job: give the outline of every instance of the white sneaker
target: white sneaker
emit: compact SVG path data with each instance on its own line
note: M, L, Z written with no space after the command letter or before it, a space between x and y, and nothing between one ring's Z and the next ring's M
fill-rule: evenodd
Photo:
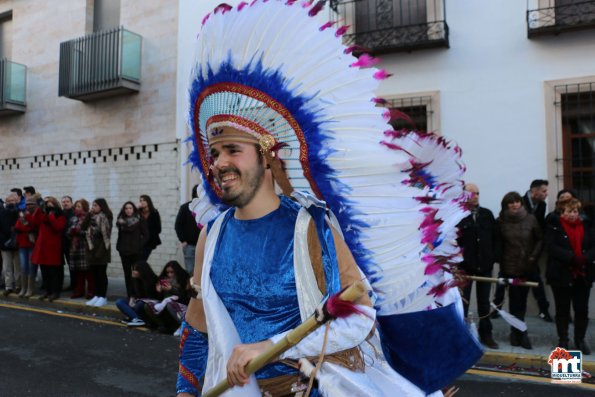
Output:
M180 336L181 336L182 331L182 327L180 326L173 334L173 336L179 337Z
M135 327L144 326L145 324L145 323L142 319L138 318L134 318L129 322L125 324L130 327Z
M101 307L107 304L107 299L104 297L99 297L95 303L92 305L96 307Z
M101 299L97 296L94 296L93 298L85 303L88 306L95 306L95 302L96 303L98 299Z

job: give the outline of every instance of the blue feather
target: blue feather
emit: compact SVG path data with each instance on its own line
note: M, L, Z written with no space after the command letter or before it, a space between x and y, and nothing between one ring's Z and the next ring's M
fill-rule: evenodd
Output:
M190 102L189 124L195 133L191 138L194 148L188 160L201 171L205 191L213 204L221 204L220 200L209 184L200 163L196 135L197 128L194 124L194 111L197 98L209 86L222 82L234 83L252 87L265 93L280 104L291 113L303 131L308 147L308 160L312 175L320 193L330 209L334 212L342 229L345 240L358 264L366 274L372 273L372 265L371 254L360 241L361 232L369 225L354 218L360 213L354 208L352 201L347 198L351 189L337 178L337 172L326 161L327 157L332 154L332 137L326 132L321 119L321 112L316 109L310 109L308 105L311 98L303 95L297 95L288 88L289 83L280 70L265 69L261 60L251 62L242 69L235 69L230 54L228 60L222 63L216 72L210 64L205 71L199 68L195 71L189 94Z

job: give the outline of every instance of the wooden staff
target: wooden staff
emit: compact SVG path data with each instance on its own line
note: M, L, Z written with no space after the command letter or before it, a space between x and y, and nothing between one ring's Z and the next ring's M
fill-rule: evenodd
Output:
M475 281L495 283L505 285L523 286L530 287L538 287L539 284L537 282L523 281L518 280L520 279L506 278L497 278L477 276L473 276L465 275L464 278Z
M286 334L286 336L267 350L252 360L246 365L245 371L249 377L251 375L266 365L298 343L309 334L333 318L327 315L322 322L317 320L318 313L315 313L303 323ZM365 294L365 288L362 282L356 281L339 295L340 300L354 302L360 298ZM231 387L226 378L207 392L202 394L203 397L217 397Z

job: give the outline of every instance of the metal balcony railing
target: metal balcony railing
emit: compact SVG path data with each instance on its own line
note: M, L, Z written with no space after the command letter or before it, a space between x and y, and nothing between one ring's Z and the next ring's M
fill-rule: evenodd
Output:
M12 114L25 112L26 106L26 66L24 65L12 62L6 59L0 59L0 82L1 86L0 95L0 115Z
M528 38L544 35L556 35L563 32L590 29L595 28L595 1L548 0L550 1L538 3L542 5L546 3L547 7L527 10L527 20Z
M59 95L73 99L87 101L127 93L138 92L140 88L142 37L135 33L126 30L121 27L114 29L98 32L60 44Z
M374 53L382 53L404 51L434 47L449 47L448 32L448 26L445 20L445 7L444 0L330 0L330 19L341 25L350 25L350 32L344 36L345 44L357 44Z

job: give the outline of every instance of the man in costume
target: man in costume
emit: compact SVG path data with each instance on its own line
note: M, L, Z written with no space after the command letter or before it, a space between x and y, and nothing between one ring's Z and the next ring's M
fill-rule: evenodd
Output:
M195 149L191 159L204 178L198 196L190 206L199 224L205 224L198 240L193 285L197 297L190 301L181 337L177 395L196 396L225 379L232 387L224 396L303 396L308 382L297 372L297 359L306 358L319 366L310 396L424 396L439 391L473 364L483 351L464 326L461 301L448 270L459 259L455 226L465 216L460 150L431 135L387 131L385 109L374 106L374 91L386 72L369 67L375 63L368 55L355 59L338 38L346 29L333 30L328 22L321 26L316 17L323 4L282 0L256 0L234 8L223 4L203 20L190 89L190 121ZM316 330L270 364L248 377L244 366L311 315L320 302L357 279L367 281L370 295L357 302L355 313ZM296 63L306 53L308 58Z

